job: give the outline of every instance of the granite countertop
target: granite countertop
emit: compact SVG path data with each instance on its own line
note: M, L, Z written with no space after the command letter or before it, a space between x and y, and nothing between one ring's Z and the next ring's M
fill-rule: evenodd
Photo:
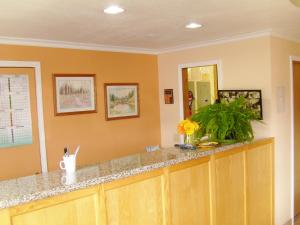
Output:
M66 178L65 172L58 170L44 174L22 177L15 179L0 181L0 209L7 208L61 194L84 188L91 186L109 182L115 180L138 174L160 168L172 165L210 155L219 152L228 150L245 144L239 143L232 145L228 145L205 151L197 150L182 150L175 148L169 148L147 153L148 152L131 155L90 166L83 167L78 169L71 178Z

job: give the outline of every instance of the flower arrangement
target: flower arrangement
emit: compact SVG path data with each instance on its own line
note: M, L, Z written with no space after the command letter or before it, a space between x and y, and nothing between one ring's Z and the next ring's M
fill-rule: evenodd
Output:
M188 144L192 144L192 134L193 136L195 132L199 130L199 128L200 128L198 123L194 121L188 120L190 119L185 119L180 122L177 127L177 130L179 134L185 135L185 143Z
M259 121L256 112L251 108L250 108L245 99L242 97L230 102L222 102L206 106L199 109L191 118L183 120L177 126L178 133L185 135L185 144L190 146L193 145L209 144L213 145L218 144L230 144L240 142L250 141L254 139L254 134L251 122L255 121ZM203 137L205 140L203 143Z

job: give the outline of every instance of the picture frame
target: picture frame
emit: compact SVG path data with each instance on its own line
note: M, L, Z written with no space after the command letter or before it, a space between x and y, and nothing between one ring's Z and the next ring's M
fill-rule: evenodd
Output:
M104 83L105 109L105 114L106 120L114 120L121 119L136 118L140 116L139 95L139 83Z
M221 102L225 100L226 102L230 102L242 96L245 98L251 108L255 110L258 116L259 120L263 120L263 116L262 99L262 94L261 90L218 90L218 98Z
M173 89L164 89L164 96L165 104L174 104L174 102Z
M96 78L95 74L53 74L53 83L54 103L55 115L58 116L78 114L93 113L97 113L96 92Z

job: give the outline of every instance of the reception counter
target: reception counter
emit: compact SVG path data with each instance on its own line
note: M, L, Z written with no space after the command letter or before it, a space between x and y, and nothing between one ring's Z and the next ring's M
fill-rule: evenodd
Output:
M274 201L273 138L267 138L249 143L229 145L206 151L185 151L174 148L165 149L149 153L142 153L108 161L103 163L78 169L74 176L66 176L62 171L56 171L45 174L19 178L0 182L0 225L126 225L199 225L273 225L274 209Z

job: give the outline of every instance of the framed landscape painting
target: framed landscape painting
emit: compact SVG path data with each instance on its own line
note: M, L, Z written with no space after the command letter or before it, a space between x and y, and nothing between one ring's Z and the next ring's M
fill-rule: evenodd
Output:
M105 95L105 102L106 120L124 119L128 118L132 118L139 117L139 87L138 83L104 83Z
M229 102L234 100L242 96L245 98L248 103L249 106L256 112L259 119L262 120L263 118L262 99L262 95L261 90L218 90L218 96L220 101L225 101Z
M54 91L55 115L65 115L85 113L92 113L96 112L96 98L95 75L93 74L53 74Z

